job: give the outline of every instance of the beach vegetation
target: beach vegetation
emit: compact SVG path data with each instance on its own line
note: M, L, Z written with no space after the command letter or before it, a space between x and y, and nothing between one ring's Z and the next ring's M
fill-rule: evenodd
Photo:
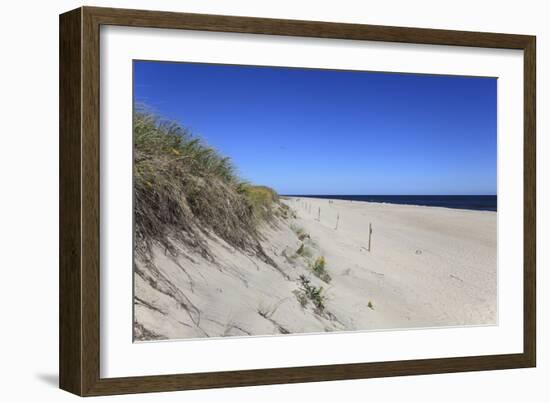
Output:
M277 193L271 188L264 186L258 186L245 182L241 182L237 187L237 191L244 195L253 208L255 218L259 221L268 220L272 218L274 211L274 205L280 206Z
M325 307L326 298L323 287L317 287L311 284L311 282L305 275L300 275L299 279L300 287L295 294L298 300L302 307L305 307L310 301L314 305L316 313L321 313L324 311Z
M326 269L326 259L322 256L318 258L310 265L311 269L315 275L323 281L327 283L331 282L331 277L329 274Z
M274 190L264 186L256 186L244 181L238 176L231 160L193 134L180 124L164 120L140 106L134 114L134 209L136 252L145 258L149 257L153 244L160 245L167 251L177 254L176 243L182 244L188 249L201 254L205 258L215 260L209 249L207 240L215 236L234 247L254 254L267 263L275 265L260 246L258 228L261 223L271 218L273 209L278 205L278 196Z

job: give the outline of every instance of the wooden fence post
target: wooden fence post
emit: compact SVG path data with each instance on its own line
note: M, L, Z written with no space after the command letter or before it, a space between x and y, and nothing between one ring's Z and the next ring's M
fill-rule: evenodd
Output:
M370 222L369 225L369 230L368 247L368 251L371 252L371 240L372 230L372 226Z

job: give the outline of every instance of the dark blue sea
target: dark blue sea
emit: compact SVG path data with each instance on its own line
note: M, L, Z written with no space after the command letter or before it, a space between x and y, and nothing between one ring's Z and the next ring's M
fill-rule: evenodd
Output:
M454 195L374 195L371 196L367 195L287 195L290 197L311 197L329 199L333 199L348 200L370 202L400 204L426 206L445 207L447 208L492 211L497 211L497 195L462 195L458 196Z

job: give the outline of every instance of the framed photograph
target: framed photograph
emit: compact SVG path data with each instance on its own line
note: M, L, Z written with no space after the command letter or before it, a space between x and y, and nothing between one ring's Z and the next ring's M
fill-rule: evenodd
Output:
M60 15L60 388L84 396L534 367L536 362L535 223L535 36L84 7Z

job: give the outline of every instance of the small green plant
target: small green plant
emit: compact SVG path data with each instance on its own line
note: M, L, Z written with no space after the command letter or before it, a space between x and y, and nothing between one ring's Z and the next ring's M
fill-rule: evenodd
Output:
M369 308L373 310L374 310L374 307L371 301L368 301L368 305L367 303L368 308Z
M322 256L318 258L317 258L313 264L311 265L311 269L315 275L323 281L327 283L331 282L331 277L327 271L326 268L326 259Z
M300 289L295 292L297 298L302 307L307 306L308 301L311 301L313 304L317 313L322 313L325 308L326 297L324 293L323 287L315 287L308 278L303 275L299 276L300 285Z
M325 271L326 261L326 260L323 255L322 257L317 258L313 265L313 270L316 272L321 272Z

